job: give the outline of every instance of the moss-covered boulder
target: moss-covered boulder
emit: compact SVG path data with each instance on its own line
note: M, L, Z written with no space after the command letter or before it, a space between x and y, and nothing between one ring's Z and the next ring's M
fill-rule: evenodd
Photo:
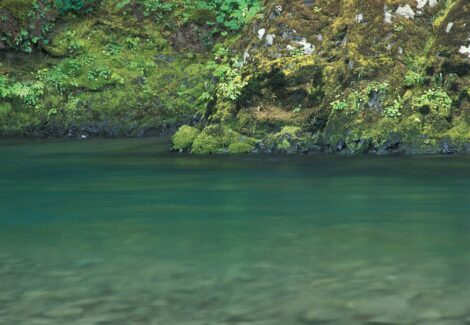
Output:
M202 132L194 139L191 149L191 153L198 154L230 153L247 153L253 151L255 147L255 140L251 138L242 135L224 126L215 125L204 128Z
M181 127L180 127L176 133L172 136L173 149L182 152L182 151L186 151L190 149L195 139L196 139L200 132L197 128L185 125Z

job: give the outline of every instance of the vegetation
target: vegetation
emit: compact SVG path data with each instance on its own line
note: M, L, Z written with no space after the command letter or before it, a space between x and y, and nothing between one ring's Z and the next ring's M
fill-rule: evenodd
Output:
M465 18L470 6L461 0L440 3L433 8L426 6L419 19L407 19L394 15L390 24L384 22L383 5L373 4L366 6L350 1L319 0L313 4L249 0L5 0L0 6L0 135L78 136L146 136L166 133L185 123L173 137L173 150L197 153L294 152L324 151L335 152L387 152L401 146L414 152L436 152L445 138L463 148L470 139L470 60L458 51L470 34ZM387 5L393 13L397 2L387 0ZM447 33L448 23L453 23L452 33ZM356 17L346 12L361 12Z

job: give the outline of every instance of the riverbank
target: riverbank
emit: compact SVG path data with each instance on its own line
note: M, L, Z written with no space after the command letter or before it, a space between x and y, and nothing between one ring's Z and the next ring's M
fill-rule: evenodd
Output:
M167 6L145 0L81 2L77 8L64 1L48 6L50 0L36 0L42 5L17 8L13 0L0 6L5 18L0 45L0 136L89 138L94 137L143 137L170 134L183 124L174 137L173 149L198 154L233 153L336 153L348 155L371 154L447 154L468 152L470 140L470 23L470 4L464 0L432 2L383 0L366 5L359 1L306 1L293 4L287 1L236 0L225 6L223 2L174 0ZM17 32L22 28L27 32L26 36ZM31 4L34 0L20 0Z

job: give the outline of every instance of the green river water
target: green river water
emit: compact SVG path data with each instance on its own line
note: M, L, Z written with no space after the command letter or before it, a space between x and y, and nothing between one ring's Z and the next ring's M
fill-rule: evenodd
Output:
M0 325L185 324L189 325L218 324L470 324L470 157L359 157L353 158L326 156L215 156L199 157L166 152L169 145L166 140L139 140L37 141L9 141L0 143Z

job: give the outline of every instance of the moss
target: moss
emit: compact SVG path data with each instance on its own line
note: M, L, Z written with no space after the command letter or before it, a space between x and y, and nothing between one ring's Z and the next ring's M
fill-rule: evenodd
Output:
M213 125L205 128L195 139L192 145L191 153L198 154L230 153L244 153L251 152L254 148L256 141L255 139L244 136L237 132L236 132L225 126Z
M190 149L194 141L199 134L200 132L197 128L185 125L181 127L180 127L173 137L172 138L173 145L173 149L181 151L185 151Z
M192 145L191 152L197 154L205 154L222 153L226 152L229 145L233 137L232 131L224 127L215 125L206 128L197 136Z
M298 147L302 146L306 139L302 136L300 127L292 126L284 126L279 132L272 134L267 135L264 142L271 151L292 153L297 151Z
M254 139L248 138L241 141L237 141L230 144L228 148L229 153L234 154L239 154L250 153L254 151L256 142Z
M32 0L3 0L1 5L0 3L0 8L4 8L11 12L15 18L16 18L21 22L25 21L27 19L28 15L34 7L34 1Z
M12 107L11 103L7 102L0 102L0 119L2 119L6 116L12 111Z

